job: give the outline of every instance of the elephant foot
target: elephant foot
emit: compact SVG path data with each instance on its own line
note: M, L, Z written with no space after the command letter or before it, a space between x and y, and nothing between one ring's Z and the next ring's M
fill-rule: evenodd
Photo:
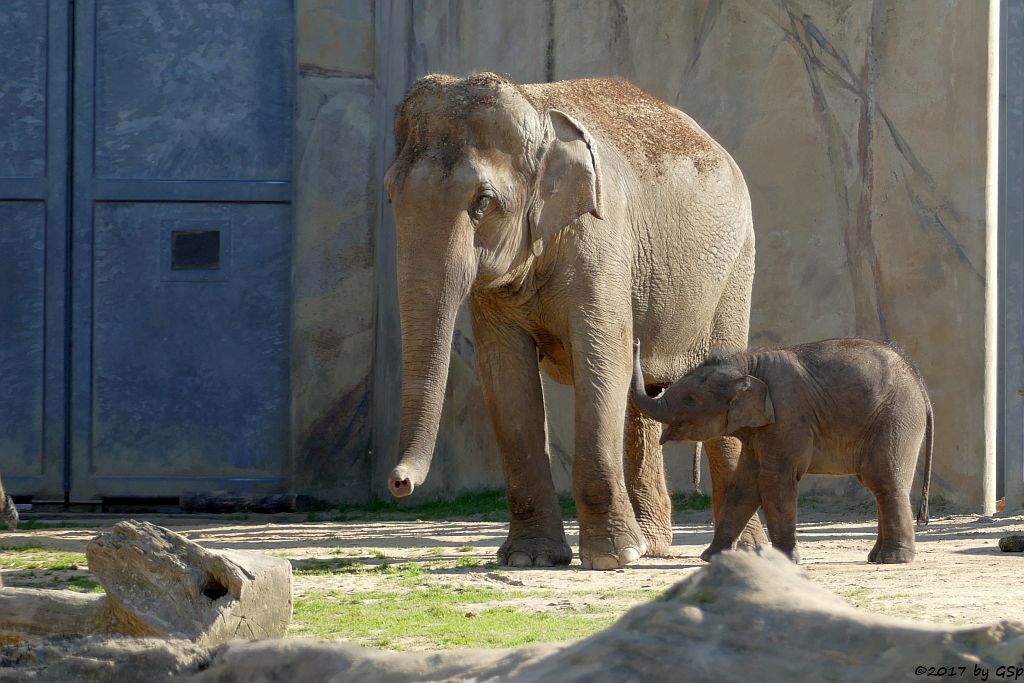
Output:
M881 548L881 541L879 538L876 542L869 554L866 560L870 563L878 563L878 558Z
M629 534L623 533L616 537L598 537L593 534L581 535L580 548L580 561L583 569L604 570L612 570L621 568L634 562L648 552L647 543L642 533Z
M647 548L646 555L657 557L664 557L668 555L673 539L673 535L671 525L666 526L649 522L645 524L645 520L638 520Z
M801 563L801 559L800 554L797 548L792 548L791 550L787 550L781 547L775 546L775 548L787 556L793 563L798 565Z
M646 553L646 544L642 543L639 548L634 546L628 546L615 553L585 553L581 551L580 559L582 568L603 571L618 569L636 561Z
M647 546L646 556L667 556L673 541L672 516L672 502L663 484L660 491L651 487L630 492L631 501L636 520Z
M0 528L4 528L12 530L17 528L19 516L13 499L8 495L5 501L0 501L0 503L4 503L4 507L0 511Z
M889 548L881 547L875 555L873 560L869 554L869 562L884 564L902 564L914 562L915 554L915 550L906 548Z
M509 536L497 552L497 562L501 565L519 567L535 566L544 567L550 567L558 565L568 565L572 558L572 550L564 538L556 539L537 536Z
M712 557L718 554L728 548L719 548L712 544L705 549L700 555L700 559L705 562L710 562Z
M752 549L760 545L768 545L770 541L760 521L759 517L755 514L747 523L736 544L737 548L742 549Z

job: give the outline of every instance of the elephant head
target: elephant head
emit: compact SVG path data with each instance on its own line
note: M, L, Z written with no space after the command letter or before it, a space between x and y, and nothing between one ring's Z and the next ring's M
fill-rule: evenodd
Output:
M733 434L741 429L765 426L775 422L774 406L767 385L761 380L746 373L727 357L715 354L699 367L675 381L656 398L647 394L640 361L640 343L637 339L634 343L634 362L631 398L638 411L650 418L665 424L660 441L663 444L669 441L702 441L721 436Z
M521 279L559 230L588 213L600 218L602 208L600 163L590 133L565 112L534 105L520 87L494 74L480 74L464 79L435 74L421 78L411 87L395 119L397 156L384 177L396 221L397 272L402 344L402 407L400 425L400 460L389 476L388 488L395 497L407 496L426 479L435 445L446 383L457 310L473 289L500 287Z

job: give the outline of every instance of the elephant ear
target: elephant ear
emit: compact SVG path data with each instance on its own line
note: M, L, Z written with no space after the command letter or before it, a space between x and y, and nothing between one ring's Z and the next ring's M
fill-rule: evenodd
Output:
M600 219L603 213L600 161L592 139L584 127L568 115L558 110L550 109L545 115L550 125L549 137L542 149L532 205L529 213L530 239L534 255L539 255L545 243L559 230L583 215L589 213Z
M726 434L731 434L743 428L754 428L764 426L775 422L774 406L767 385L759 379L746 374L740 382L739 390L729 403Z

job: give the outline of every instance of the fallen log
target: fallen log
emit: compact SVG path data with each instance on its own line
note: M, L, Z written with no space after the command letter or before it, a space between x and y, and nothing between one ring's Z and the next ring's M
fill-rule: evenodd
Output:
M208 550L176 533L149 523L130 520L116 524L110 532L98 535L85 549L89 567L105 590L105 595L85 595L71 591L0 587L0 632L8 642L16 636L107 634L183 638L204 646L222 643L234 638L259 639L283 636L292 615L291 568L289 561L249 552Z

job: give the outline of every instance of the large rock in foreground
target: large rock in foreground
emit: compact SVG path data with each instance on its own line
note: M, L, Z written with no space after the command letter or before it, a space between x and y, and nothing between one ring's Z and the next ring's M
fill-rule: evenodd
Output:
M119 681L149 682L167 675L194 683L265 683L291 681L386 683L405 681L609 681L736 682L849 681L921 681L945 667L958 680L1012 680L1015 669L999 671L999 667L1024 665L1024 623L1002 622L980 628L953 628L874 615L855 608L809 581L803 571L771 548L753 552L726 552L653 602L636 607L608 630L570 646L545 646L512 650L389 653L315 640L281 640L227 644L203 656L179 641L156 641L148 650L142 641L79 641L55 645L53 658L19 645L1 652L3 662L14 663L28 680L90 681L97 670L117 671ZM59 666L60 678L49 678L46 666ZM73 664L75 660L90 663L88 671ZM169 656L173 648L183 648L179 658Z

